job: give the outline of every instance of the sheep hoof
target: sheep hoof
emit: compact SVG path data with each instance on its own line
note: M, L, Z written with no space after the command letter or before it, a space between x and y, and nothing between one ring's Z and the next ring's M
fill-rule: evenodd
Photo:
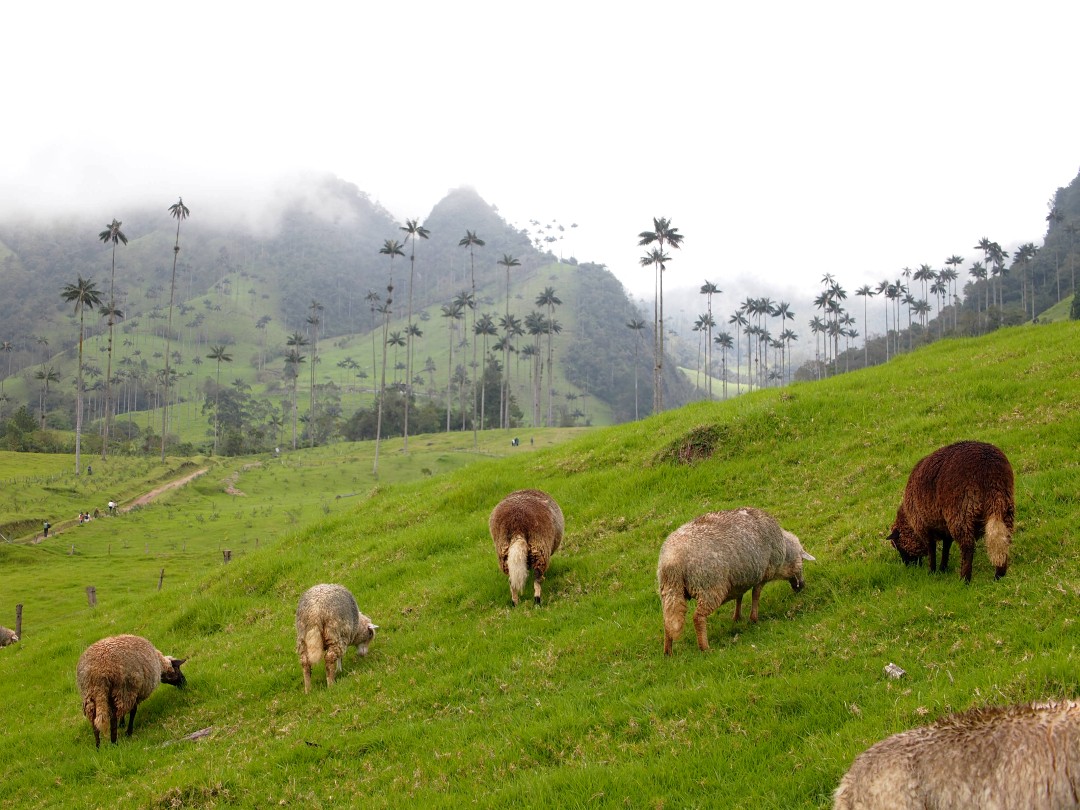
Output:
M539 596L535 596L537 597L534 597L534 603L537 607L541 604L541 600Z

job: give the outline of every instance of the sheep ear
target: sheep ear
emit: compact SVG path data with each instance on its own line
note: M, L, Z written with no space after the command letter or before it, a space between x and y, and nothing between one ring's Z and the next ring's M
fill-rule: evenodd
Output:
M816 558L809 554L804 550L801 553L801 559L808 561L816 561Z
M170 661L173 667L178 667L185 663L189 659L180 659L170 658Z
M380 626L369 623L369 629L374 630L372 631L379 629L379 627Z

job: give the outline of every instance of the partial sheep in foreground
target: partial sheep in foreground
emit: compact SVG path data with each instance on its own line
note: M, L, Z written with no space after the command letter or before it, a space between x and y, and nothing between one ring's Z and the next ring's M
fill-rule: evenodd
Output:
M328 687L334 684L336 673L342 670L342 660L349 646L356 646L358 655L365 656L378 628L369 618L360 612L355 598L344 586L333 584L320 584L308 589L300 598L296 613L297 651L303 671L305 693L310 692L312 666L325 659L325 670Z
M19 641L19 636L13 631L0 625L0 648L5 647Z
M697 600L693 621L699 649L708 650L707 617L725 602L735 599L734 621L739 621L743 594L752 589L751 621L757 622L760 593L765 583L786 578L797 593L805 586L802 570L802 561L815 559L805 552L798 538L782 528L772 516L760 509L745 507L735 510L707 513L680 527L668 536L660 551L657 575L664 619L664 653L670 656L673 644L680 636L684 627L688 599Z
M162 682L183 688L187 680L179 668L186 659L177 659L161 654L148 639L133 635L119 635L100 640L86 649L77 663L77 681L82 699L84 714L93 726L96 747L100 747L100 736L108 724L111 743L117 743L117 727L124 715L130 713L126 734L131 737L137 708Z
M558 504L548 493L533 489L524 489L508 494L493 510L489 519L489 531L493 540L501 571L509 577L512 605L517 606L531 568L534 578L534 603L540 605L542 583L552 555L560 546L564 532L564 516Z
M983 810L1044 810L1077 806L1080 789L1080 703L1066 701L973 710L942 719L932 725L896 734L872 746L856 758L834 794L834 810L906 810L979 808Z
M995 568L995 580L1005 576L1014 523L1014 476L1012 468L1004 453L994 445L975 441L962 441L939 449L918 462L909 477L889 538L906 565L917 564L923 556L929 555L929 571L935 571L937 566L937 540L942 540L941 569L946 571L951 543L956 540L962 554L960 577L970 583L976 539L984 533L988 557Z

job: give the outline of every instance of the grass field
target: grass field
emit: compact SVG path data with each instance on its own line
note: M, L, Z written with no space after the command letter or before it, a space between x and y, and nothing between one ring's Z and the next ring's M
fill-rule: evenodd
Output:
M219 468L142 510L67 531L56 543L0 545L0 615L6 625L15 602L25 604L24 641L0 651L4 722L0 737L0 807L251 807L343 804L373 807L827 807L838 780L858 752L888 734L973 706L1078 694L1076 624L1080 556L1072 535L1080 512L1080 422L1080 329L1074 322L1004 330L980 339L943 341L865 372L683 408L636 424L600 429L508 457L508 448L454 468L373 481L336 454L370 452L359 444L324 449L324 461L245 459ZM764 588L759 624L732 626L728 604L710 619L710 653L699 653L688 632L665 659L655 577L657 551L668 532L704 511L750 504L768 509L815 555L800 595L781 582ZM904 567L885 539L910 467L934 448L965 437L994 442L1008 454L1017 473L1017 525L1009 576L997 582L980 543L970 586L956 575ZM186 691L162 687L139 710L134 737L96 750L75 689L74 664L87 644L119 631L147 635L166 653L188 658ZM566 515L567 535L544 583L544 605L512 608L485 526L489 512L503 494L528 485L552 492ZM345 583L381 629L365 660L348 655L343 674L329 691L318 669L312 694L303 694L292 623L298 595L317 581ZM891 661L908 673L895 682L882 673ZM97 585L98 607L86 607L85 586ZM243 496L224 493L230 475ZM220 562L224 547L235 549L232 563ZM85 537L68 556L69 537Z

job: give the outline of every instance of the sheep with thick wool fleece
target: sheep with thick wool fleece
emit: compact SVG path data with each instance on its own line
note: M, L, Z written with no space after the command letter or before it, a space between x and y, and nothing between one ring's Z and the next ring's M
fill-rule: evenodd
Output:
M1080 793L1080 704L1070 700L974 709L884 739L857 756L834 793L834 810L966 810L1052 810L1077 806Z
M542 584L551 557L560 546L565 530L564 516L557 502L547 493L534 489L524 489L510 493L497 504L489 517L489 531L497 553L500 569L509 577L512 605L517 606L530 570L534 577L534 603L540 605Z
M915 564L928 554L930 572L937 569L937 540L942 540L941 569L947 569L950 546L954 540L961 549L962 559L960 575L967 583L971 580L975 544L978 537L984 534L987 554L995 568L995 580L1006 575L1015 515L1013 470L1005 454L995 445L976 441L962 441L938 449L918 462L909 476L895 520L888 538L907 565Z
M19 636L13 631L6 627L0 626L0 647L5 647L19 641Z
M696 606L693 620L699 649L708 650L707 617L723 603L735 599L734 620L739 620L742 596L752 589L751 621L757 622L760 593L765 583L786 578L796 593L806 586L802 571L802 561L815 559L805 552L798 538L790 532L783 530L775 519L765 511L750 506L737 509L707 513L683 525L670 534L661 547L657 572L658 586L664 618L664 652L669 656L685 625L688 599L696 599Z
M117 726L125 714L129 714L126 734L131 737L137 707L163 682L179 687L186 685L186 679L179 667L187 659L176 659L160 653L149 640L138 636L125 634L105 638L89 646L80 657L76 668L77 681L82 700L84 714L93 726L96 747L100 747L100 736L108 725L111 743L117 743Z
M324 659L327 685L332 687L337 672L341 671L343 658L349 646L356 646L358 655L365 656L378 628L369 618L360 612L356 600L346 587L335 584L319 584L308 589L300 598L296 613L297 651L303 671L305 693L310 692L312 666Z

